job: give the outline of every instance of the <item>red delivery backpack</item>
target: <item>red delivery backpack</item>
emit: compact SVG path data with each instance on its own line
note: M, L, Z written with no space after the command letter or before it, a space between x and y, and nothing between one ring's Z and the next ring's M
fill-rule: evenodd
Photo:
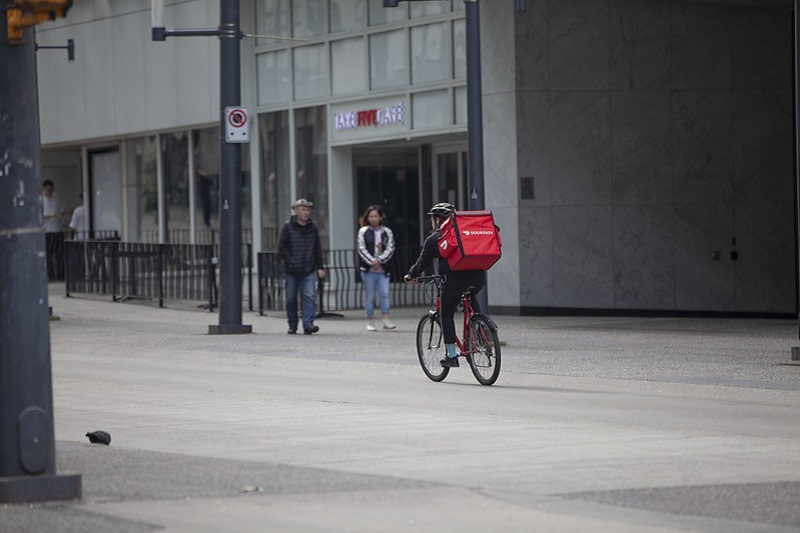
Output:
M479 211L455 211L451 217L440 226L441 236L438 241L439 251L441 257L447 260L451 270L455 271L472 270L487 270L500 259L502 242L499 233L500 228L495 225L492 212L488 210Z

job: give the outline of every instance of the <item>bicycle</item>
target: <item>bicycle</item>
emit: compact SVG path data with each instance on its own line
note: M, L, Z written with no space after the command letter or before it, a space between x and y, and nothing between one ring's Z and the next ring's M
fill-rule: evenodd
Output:
M493 320L483 313L475 313L471 303L474 288L470 288L461 295L461 307L463 311L463 325L461 338L455 338L458 355L466 358L477 381L483 385L493 385L499 377L501 365L501 353L497 327ZM422 369L428 378L435 382L442 382L449 375L450 368L441 366L440 362L446 355L441 324L441 291L444 280L443 276L425 276L418 278L418 282L429 283L425 290L431 290L432 309L419 320L416 333L418 358Z

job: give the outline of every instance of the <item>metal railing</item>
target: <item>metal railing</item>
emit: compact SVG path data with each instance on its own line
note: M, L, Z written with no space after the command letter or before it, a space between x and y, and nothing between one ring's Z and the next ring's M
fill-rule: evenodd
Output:
M326 277L318 286L318 312L352 310L364 308L364 295L357 251L351 250L330 250L324 252L324 258ZM258 256L258 311L263 315L266 311L285 310L284 274L281 262L277 254L273 252L260 252ZM392 307L405 307L427 305L423 287L417 285L409 285L402 282L402 278L418 256L420 247L398 248L390 264L390 299Z
M198 229L195 233L195 244L204 245L215 245L219 243L219 237L220 231L217 229ZM192 235L190 229L171 229L166 231L165 236L167 243L172 244L190 244ZM139 237L139 242L151 244L155 244L159 243L160 235L159 230L155 229L149 230L141 230ZM242 240L243 244L252 244L252 230L245 227L242 231Z
M198 301L211 312L218 305L218 269L219 245L155 244L104 241L68 241L64 245L66 295L77 293L108 295L115 301L138 299L156 300L161 308L166 300ZM243 244L243 273L249 310L253 310L252 269L252 246Z
M46 233L46 254L48 281L63 281L65 278L64 247L66 242L74 240L119 240L119 234L115 231L87 231L85 232L60 232Z

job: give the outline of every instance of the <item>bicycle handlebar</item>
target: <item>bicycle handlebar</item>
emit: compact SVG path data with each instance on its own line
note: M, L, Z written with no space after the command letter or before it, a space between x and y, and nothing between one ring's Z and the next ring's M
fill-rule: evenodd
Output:
M415 279L419 282L433 282L442 283L446 280L446 276L442 275L431 275L429 276L421 276Z

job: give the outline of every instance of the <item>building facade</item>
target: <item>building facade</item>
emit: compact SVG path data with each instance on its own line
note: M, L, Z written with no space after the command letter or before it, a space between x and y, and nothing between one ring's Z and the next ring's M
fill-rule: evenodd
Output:
M518 13L515 0L484 0L480 3L486 207L493 210L504 239L504 257L489 273L489 300L495 312L719 313L792 314L796 309L792 38L792 1L700 2L669 0L527 0L526 12ZM250 143L243 146L243 225L256 250L271 251L292 199L303 196L315 201L314 215L328 249L353 249L359 211L371 204L382 204L401 247L418 244L427 232L425 209L440 200L466 207L467 139L465 12L462 0L402 3L396 8L383 8L381 0L242 0L242 103L250 113ZM126 241L207 242L218 228L219 104L219 46L217 38L197 37L150 41L150 2L97 0L77 3L66 18L40 27L36 37L40 45L57 45L75 38L76 62L52 52L38 54L44 177L54 180L64 201L86 190L92 230L118 230ZM169 28L210 28L219 25L219 2L210 0L165 1L164 24Z

